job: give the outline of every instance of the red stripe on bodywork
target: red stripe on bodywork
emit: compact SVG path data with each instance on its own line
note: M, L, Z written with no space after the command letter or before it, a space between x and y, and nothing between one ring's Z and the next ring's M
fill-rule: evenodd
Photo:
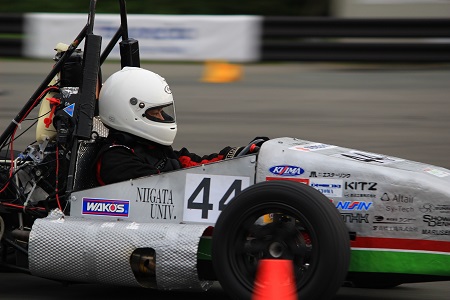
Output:
M386 249L414 250L428 251L432 251L445 252L450 253L450 241L423 240L419 239L406 239L388 238L366 237L357 237L355 241L351 241L352 248L371 248L375 249L379 248Z

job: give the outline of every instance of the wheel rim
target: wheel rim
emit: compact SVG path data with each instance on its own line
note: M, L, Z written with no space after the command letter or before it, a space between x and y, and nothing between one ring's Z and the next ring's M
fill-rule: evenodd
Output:
M298 289L307 284L314 272L315 266L315 258L318 251L317 234L313 227L306 217L297 209L291 206L285 204L281 205L279 202L275 204L268 203L256 206L249 210L238 219L234 223L230 229L235 233L236 240L228 241L230 245L228 255L232 270L237 279L247 287L251 291L253 287L253 283L257 270L259 259L288 259L293 261L294 271ZM273 218L267 221L269 214Z

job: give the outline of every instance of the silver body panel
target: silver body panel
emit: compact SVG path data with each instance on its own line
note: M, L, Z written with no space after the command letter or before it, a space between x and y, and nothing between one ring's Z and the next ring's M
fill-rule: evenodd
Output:
M195 264L199 239L207 226L214 224L224 206L238 193L253 184L268 180L293 180L312 186L320 191L332 201L340 212L350 232L355 232L358 237L408 239L449 242L450 238L448 231L450 224L450 170L394 157L292 138L279 138L265 142L258 154L131 180L100 187L78 191L72 194L70 215L61 220L50 217L37 221L31 232L30 247L30 268L32 273L44 277L132 285L138 285L129 268L130 251L139 247L151 247L157 251L156 265L158 288L208 287L196 279ZM112 260L108 261L99 254L106 251ZM70 263L75 257L77 262Z
M34 275L47 278L71 282L93 282L126 286L140 286L133 273L130 264L130 258L134 250L142 248L153 248L156 253L156 288L163 289L200 289L208 286L208 282L199 282L196 266L198 242L206 227L201 225L170 224L164 223L145 223L93 220L89 220L73 217L60 217L56 216L37 220L30 235L29 258L29 264L30 272Z
M333 201L340 212L350 231L356 232L358 236L450 241L450 188L450 170L439 167L389 156L292 138L281 138L264 143L259 155L256 179L257 182L273 179L296 180L316 188ZM292 166L302 169L296 173L279 175L269 170L275 166Z
M29 251L30 270L33 275L60 280L82 282L94 282L132 286L139 286L130 266L130 258L134 250L141 248L150 248L156 250L156 288L163 289L209 288L210 283L198 280L197 267L197 255L200 238L208 225L214 224L220 212L220 202L223 206L238 192L254 183L256 160L255 155L186 169L153 176L145 177L101 187L79 191L72 194L70 216L51 216L36 221L31 231ZM199 209L204 201L210 203L211 209Z
M256 163L256 156L249 156L241 158L219 162L131 180L91 189L79 191L72 194L71 203L71 216L77 217L110 220L118 219L136 222L189 223L199 223L214 224L220 212L218 207L220 201L233 184L238 185L241 190L254 183ZM125 201L129 203L127 214L117 214L102 212L100 207L94 208L98 211L87 211L86 203L87 199L108 200ZM202 210L188 208L189 198L193 204L200 204L205 200L212 204L212 208L202 215ZM236 194L232 192L225 201L228 202Z

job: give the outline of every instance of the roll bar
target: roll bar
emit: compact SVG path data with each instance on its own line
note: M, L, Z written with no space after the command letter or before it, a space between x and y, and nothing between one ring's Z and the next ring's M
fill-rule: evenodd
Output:
M77 116L81 116L81 120L78 120L77 128L75 134L79 139L86 139L90 137L90 131L92 127L92 118L94 113L95 103L95 90L100 67L121 37L120 47L121 63L121 67L130 66L140 67L139 49L137 40L128 38L128 30L126 6L125 0L118 0L120 9L121 23L116 33L100 56L101 40L101 36L97 36L93 34L97 0L90 0L89 12L87 22L75 39L70 43L68 48L65 52L52 68L49 73L16 116L0 136L0 149L4 148L15 129L31 110L39 104L36 100L48 86L52 80L61 70L64 65L83 40L86 39L85 44L83 71L83 78L81 87L82 99L80 104L81 110Z

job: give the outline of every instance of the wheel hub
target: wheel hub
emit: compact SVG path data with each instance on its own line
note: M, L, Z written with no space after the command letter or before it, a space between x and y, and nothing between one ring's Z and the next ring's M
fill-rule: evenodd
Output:
M274 242L269 245L268 250L269 254L274 258L278 258L282 257L285 251L285 247L279 242Z

